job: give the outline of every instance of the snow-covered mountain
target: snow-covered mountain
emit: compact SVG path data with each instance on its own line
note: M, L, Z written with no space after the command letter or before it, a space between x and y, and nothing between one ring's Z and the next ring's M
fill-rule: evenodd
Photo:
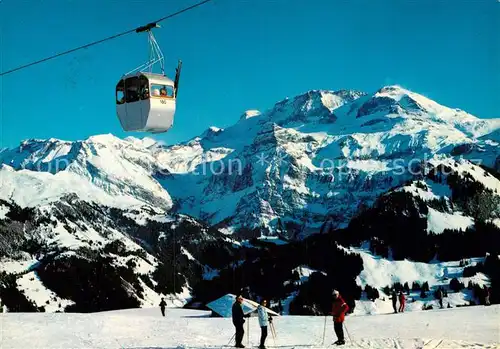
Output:
M354 91L310 91L294 98L281 101L265 112L249 110L232 126L222 130L213 126L201 135L187 142L165 147L148 138L141 140L130 138L122 140L110 135L97 136L78 142L30 140L0 154L0 162L4 164L0 174L2 182L1 197L13 199L17 203L31 205L50 201L68 193L75 193L80 198L118 207L149 204L159 208L188 214L232 231L241 227L275 227L278 218L292 226L300 225L302 233L316 229L328 216L337 217L338 226L345 226L356 211L359 204L370 205L376 196L412 178L409 166L420 160L453 156L478 161L489 167L499 166L500 119L480 119L460 110L443 106L425 97L397 86L387 86L371 94Z
M210 251L214 249L222 251L232 246L225 236L201 224L192 218L180 215L166 215L160 210L147 206L124 210L81 200L74 195L66 195L56 201L34 207L22 208L13 203L1 200L2 215L0 219L0 298L11 311L33 311L41 308L45 311L92 311L142 306L154 306L160 302L160 294L170 294L168 304L182 306L190 297L191 282L199 281L205 273L210 273L214 264ZM23 295L27 297L28 301L23 300Z
M0 151L0 266L15 278L6 281L15 298L19 296L13 289L44 287L48 289L36 305L72 304L76 310L87 306L88 298L75 296L78 282L73 280L68 288L60 288L56 275L74 276L76 264L90 276L101 270L111 282L96 296L107 304L113 283L119 283L121 301L129 305L154 305L162 293L175 293L185 301L191 296L199 300L201 290L207 295L216 295L235 272L259 272L266 275L264 264L259 271L243 263L273 257L260 250L260 244L285 257L298 252L285 241L309 239L307 244L316 244L318 255L332 251L327 257L351 262L348 275L354 293L356 276L368 268L369 259L349 256L342 246L370 244L369 250L384 257L428 262L434 258L458 263L463 257L482 257L488 249L481 245L443 256L442 243L454 230L480 231L494 250L498 247L489 230L499 228L500 119L481 119L457 109L449 108L399 86L387 86L373 93L345 90L336 91L314 90L279 102L266 111L249 110L236 117L233 125L224 129L211 127L199 136L180 144L166 146L150 138L118 138L111 135L98 135L82 141L26 140L17 147ZM311 248L307 245L301 257L279 262L286 270L275 279L293 285L290 276L298 268L336 273L334 266L311 260ZM297 308L300 285L278 291L288 305ZM421 239L422 246L405 247L403 240L396 235L402 231ZM317 313L316 306L301 304L298 308ZM476 281L482 285L489 283L487 276ZM445 279L437 279L435 286L447 283ZM337 229L342 229L338 239L332 237ZM329 232L328 238L313 234ZM239 241L256 237L263 239L243 242ZM356 285L366 288L358 277ZM251 286L247 278L241 286ZM379 289L386 286L381 283L373 286Z
M172 201L170 196L152 176L159 169L153 156L147 149L148 141L124 141L110 135L90 137L87 141L68 142L52 139L46 141L38 140L23 141L18 148L7 150L0 154L0 160L4 165L1 172L2 188L1 198L11 199L23 206L35 206L56 200L62 196L71 193L86 201L92 201L116 207L134 207L147 203L168 211L172 206Z

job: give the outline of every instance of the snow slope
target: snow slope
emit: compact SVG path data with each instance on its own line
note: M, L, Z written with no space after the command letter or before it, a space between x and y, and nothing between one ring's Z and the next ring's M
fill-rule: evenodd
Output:
M165 318L161 317L159 309L144 309L142 310L128 310L90 314L31 314L11 313L0 315L2 330L1 347L7 349L22 349L83 348L87 349L102 348L159 349L182 348L220 348L226 346L235 332L230 319L220 318L209 318L209 312L205 312L174 309L168 310ZM384 348L420 348L424 349L439 348L498 348L500 306L472 307L410 313L346 318L347 327L345 348L379 349ZM330 319L328 318L325 345L321 345L325 317L285 316L273 318L277 335L275 341L270 333L266 342L268 347L290 348L327 348L335 339ZM249 347L258 345L260 331L256 317L248 319L243 343Z
M481 286L490 286L489 278L480 272L471 277L463 277L464 266L460 266L460 261L425 263L406 260L400 261L387 259L375 256L365 250L357 248L351 248L350 250L360 254L363 261L363 270L357 278L356 283L364 289L368 285L378 289L381 297L374 302L365 299L357 300L353 315L363 315L392 313L392 305L390 296L383 293L382 289L387 286L391 287L398 282L402 285L407 282L411 290L414 281L421 285L427 281L430 289L426 298L420 298L420 291L412 291L406 297L406 311L422 311L423 306L433 306L433 310L439 308L439 302L433 297L433 291L440 286L448 290L451 278L456 278L466 286L470 281ZM448 296L443 299L444 308L449 305L453 307L465 305L473 298L471 290L465 289L459 292L448 291ZM484 258L470 258L471 265L484 262Z
M443 213L434 209L429 208L428 219L428 231L438 234L443 232L446 229L465 230L469 227L473 226L474 222L472 218L458 214L451 214Z
M12 199L20 206L34 206L55 201L68 194L75 194L82 199L120 208L128 208L145 204L153 204L161 208L168 209L172 206L171 198L152 176L158 167L148 148L149 142L137 142L131 139L121 140L111 135L100 135L91 137L85 141L69 142L52 139L46 141L36 140L25 141L18 147L0 153L0 181L2 185L0 189L0 198L7 200Z
M17 279L18 289L24 293L28 299L33 300L36 304L40 304L45 306L45 311L50 312L63 311L65 307L69 305L74 303L74 302L60 298L55 294L46 288L38 278L35 272L30 272Z

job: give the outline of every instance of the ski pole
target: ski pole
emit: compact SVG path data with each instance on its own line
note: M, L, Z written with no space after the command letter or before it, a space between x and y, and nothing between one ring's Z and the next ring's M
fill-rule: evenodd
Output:
M250 346L249 337L249 330L250 326L249 325L250 321L250 317L247 323L247 345Z
M231 346L230 345L235 337L235 335L234 333L227 345L227 346Z
M276 346L276 333L274 328L274 324L271 322L270 326L271 328L271 334L272 332L274 346Z
M276 330L274 324L275 323L272 323L272 327L273 333L275 338L277 338L277 335Z
M345 323L344 321L343 325L345 329L350 342L352 343L352 340L348 330L347 329L347 325L346 327Z
M328 315L325 315L324 324L324 329L323 334L322 345L324 345L325 338L326 332L327 316Z

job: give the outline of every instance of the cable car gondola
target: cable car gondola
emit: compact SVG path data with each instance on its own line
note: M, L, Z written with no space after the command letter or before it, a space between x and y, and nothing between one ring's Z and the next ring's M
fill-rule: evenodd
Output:
M150 51L150 57L149 61L130 72L125 74L116 85L116 111L122 127L124 131L128 132L132 131L141 132L161 133L166 132L173 126L174 117L176 109L176 103L182 62L180 60L176 69L175 79L172 80L164 74L164 58L159 46L155 39L151 29L159 26L155 23L151 23L143 27L137 28L135 32L148 32ZM153 72L153 66L158 63L161 67L161 74Z

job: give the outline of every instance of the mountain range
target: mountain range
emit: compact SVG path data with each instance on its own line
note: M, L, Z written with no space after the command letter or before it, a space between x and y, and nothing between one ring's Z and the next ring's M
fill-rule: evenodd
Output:
M363 290L374 271L369 258L379 255L392 263L409 258L415 263L456 263L462 258L479 257L475 282L483 286L492 282L485 256L500 253L498 239L500 228L500 118L481 119L464 111L447 107L399 86L386 86L375 92L314 90L278 102L267 111L247 110L228 128L211 127L199 136L185 142L167 146L150 138L118 138L112 135L97 135L81 141L28 139L15 148L0 151L0 264L4 270L0 297L9 309L44 309L48 311L88 311L156 305L161 294L171 294L177 304L202 302L221 293L243 287L253 296L263 296L258 281L243 280L247 263L283 254L278 281L291 285L266 296L295 308L313 274L344 280L353 301L363 299L356 286ZM316 245L318 254L337 262L358 254L360 267L349 267L349 273L340 275L333 265L313 260L308 245ZM416 281L405 278L405 266L390 279L370 284L381 291L387 282ZM460 230L465 235L477 233L477 243L468 244L458 239L446 239ZM229 286L225 272L240 270L243 279ZM447 253L441 243L456 244L455 253ZM443 274L431 286L444 285ZM414 238L422 242L418 247L407 243ZM82 287L84 275L91 280ZM314 306L301 303L301 310ZM451 265L444 264L439 274ZM465 293L457 302L470 296Z

